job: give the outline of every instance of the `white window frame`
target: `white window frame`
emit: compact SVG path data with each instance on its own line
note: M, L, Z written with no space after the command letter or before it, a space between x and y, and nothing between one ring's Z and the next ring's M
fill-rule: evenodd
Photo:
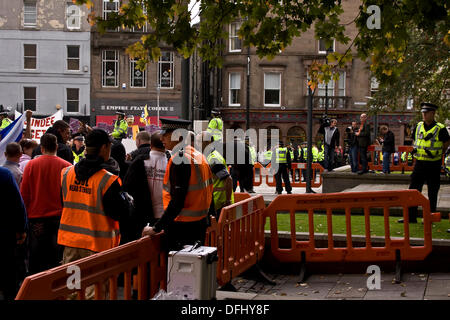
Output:
M72 30L79 30L81 27L81 8L73 3L72 2L68 2L66 8L66 25L67 29ZM77 24L76 25L78 26L69 26L69 19L73 19L71 18L76 19ZM76 9L76 12L72 14L71 10L74 10L72 9Z
M241 105L240 101L241 83L241 73L239 72L230 72L229 75L229 106L239 106ZM237 88L232 88L231 84L232 82L231 80L233 75L235 75L239 76L239 87ZM232 101L233 93L232 95L232 90L239 90L238 97L238 103L233 103Z
M107 20L108 18L108 14L114 12L119 12L120 2L120 0L111 0L113 1L106 0L101 1L103 2L102 10L103 14L102 16L104 20ZM115 4L115 9L112 10L108 9L107 8L108 3L109 4L111 3ZM117 29L107 29L107 31L119 31L119 28L115 28Z
M160 89L173 89L174 87L174 52L170 51L162 51L160 57L158 61L157 84ZM170 86L168 87L166 86L162 87L161 84L161 72L162 66L165 64L170 64L169 71L170 69ZM162 61L161 59L164 53L166 53L169 52L170 54L170 61Z
M269 72L265 72L264 75L264 93L263 91L264 106L272 107L273 106L281 106L281 77L282 73L280 72L273 71ZM279 103L277 104L272 104L266 103L266 99L265 92L267 90L278 90L279 92ZM266 88L266 75L268 75L269 74L278 74L279 76L279 88Z
M130 88L136 88L140 89L148 87L147 86L147 76L146 74L147 68L144 70L143 71L139 70L140 71L143 73L143 86L134 86L133 84L134 76L135 66L138 60L130 58L130 65L129 63L130 69Z
M69 113L75 114L80 113L80 93L81 89L80 88L76 88L66 87L65 90L66 112ZM73 90L71 89L76 90L74 89L78 90L78 99L76 100L69 100L68 94L68 90ZM78 106L77 111L69 111L68 106L69 101L72 102L72 101L76 101L78 104Z
M70 72L73 72L80 71L81 61L81 50L79 45L67 45L66 48L66 70ZM78 49L78 58L73 58L69 57L69 47L77 47ZM78 60L78 69L69 69L69 60Z
M23 5L23 26L26 27L36 27L37 25L37 1L35 0L24 0ZM34 13L34 22L32 23L26 22L26 16L33 15ZM33 6L34 8L34 10L30 7ZM29 6L27 11L27 5Z
M231 22L229 26L229 52L241 52L242 50L242 42L240 38L239 40L238 34L238 32L241 26L241 22ZM236 38L237 39L240 41L241 44L239 49L233 49ZM236 25L235 34L232 33L233 27L233 25Z
M102 50L102 87L107 88L117 88L119 85L119 51L117 50ZM115 81L115 85L113 86L109 85L105 85L109 77L113 77L106 74L106 63L111 62L115 63L115 73L114 77ZM114 52L115 58L114 60L108 59L106 59L106 51L110 51Z
M38 58L37 60L38 52L38 47L36 43L23 43L22 50L23 48L23 69L26 70L37 70L38 68ZM25 45L34 45L36 49L36 54L34 57L35 61L35 68L26 68L25 63L25 58L29 57L30 58L34 56L27 56L25 54Z
M145 23L142 27L143 28L138 28L134 26L132 27L131 31L134 32L142 32L144 33L148 31L148 23L146 20ZM144 3L142 3L142 4L143 13L146 17L147 13L146 7Z
M23 103L24 109L26 109L26 105L25 100L33 101L31 100L33 99L26 99L25 94L25 88L34 88L35 90L35 100L34 98L35 104L35 110L31 110L34 111L38 111L38 87L36 86L23 86L22 92L23 96Z
M320 50L320 42L325 40L323 39L319 39L318 42L318 53L321 54L327 54L327 51L325 50ZM333 51L331 52L335 52L335 39L333 39L333 46L332 44ZM325 47L325 42L324 45Z

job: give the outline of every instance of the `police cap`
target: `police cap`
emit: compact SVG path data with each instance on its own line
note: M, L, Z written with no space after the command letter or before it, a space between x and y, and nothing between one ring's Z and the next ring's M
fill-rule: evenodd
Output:
M182 119L166 118L160 118L162 125L160 134L162 135L169 132L173 131L177 129L185 129L187 130L191 123L191 121Z
M125 116L125 112L121 111L116 111L116 114L119 115Z
M218 109L214 109L210 112L214 115L220 115L220 111Z
M84 136L82 135L78 135L74 137L73 140L76 140L84 142L85 140Z
M438 108L438 106L428 102L423 102L420 104L421 108L421 112L436 111Z

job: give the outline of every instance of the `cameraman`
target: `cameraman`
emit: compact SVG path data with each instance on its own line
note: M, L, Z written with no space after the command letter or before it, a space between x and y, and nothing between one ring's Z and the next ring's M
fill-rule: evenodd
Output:
M349 149L349 162L351 166L351 171L355 174L358 170L358 146L357 139L355 133L358 129L357 122L353 120L351 127L346 128L347 138Z
M319 129L318 133L324 135L324 166L325 172L333 170L334 166L335 149L336 147L340 148L340 135L339 130L336 126L338 120L334 119L329 120L328 118L324 117L323 121Z

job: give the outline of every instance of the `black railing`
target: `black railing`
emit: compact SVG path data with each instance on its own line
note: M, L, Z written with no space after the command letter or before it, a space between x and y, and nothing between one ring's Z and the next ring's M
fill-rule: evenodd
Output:
M314 96L313 99L313 109L325 109L326 105L326 101L327 99L328 101L328 110L333 110L348 109L349 105L350 97L344 96L328 96L328 99L324 96ZM305 106L307 106L308 102L308 96L304 96L305 102Z

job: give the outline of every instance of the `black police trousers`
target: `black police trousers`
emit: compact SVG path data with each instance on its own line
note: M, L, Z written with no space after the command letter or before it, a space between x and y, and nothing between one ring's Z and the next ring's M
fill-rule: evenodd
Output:
M440 182L441 160L435 161L424 161L416 160L415 166L411 175L411 180L410 184L409 189L415 189L421 192L425 182L427 183L428 191L428 198L430 202L430 208L431 212L436 212L437 206L437 198L440 186ZM409 207L409 221L415 222L417 218L417 207Z

